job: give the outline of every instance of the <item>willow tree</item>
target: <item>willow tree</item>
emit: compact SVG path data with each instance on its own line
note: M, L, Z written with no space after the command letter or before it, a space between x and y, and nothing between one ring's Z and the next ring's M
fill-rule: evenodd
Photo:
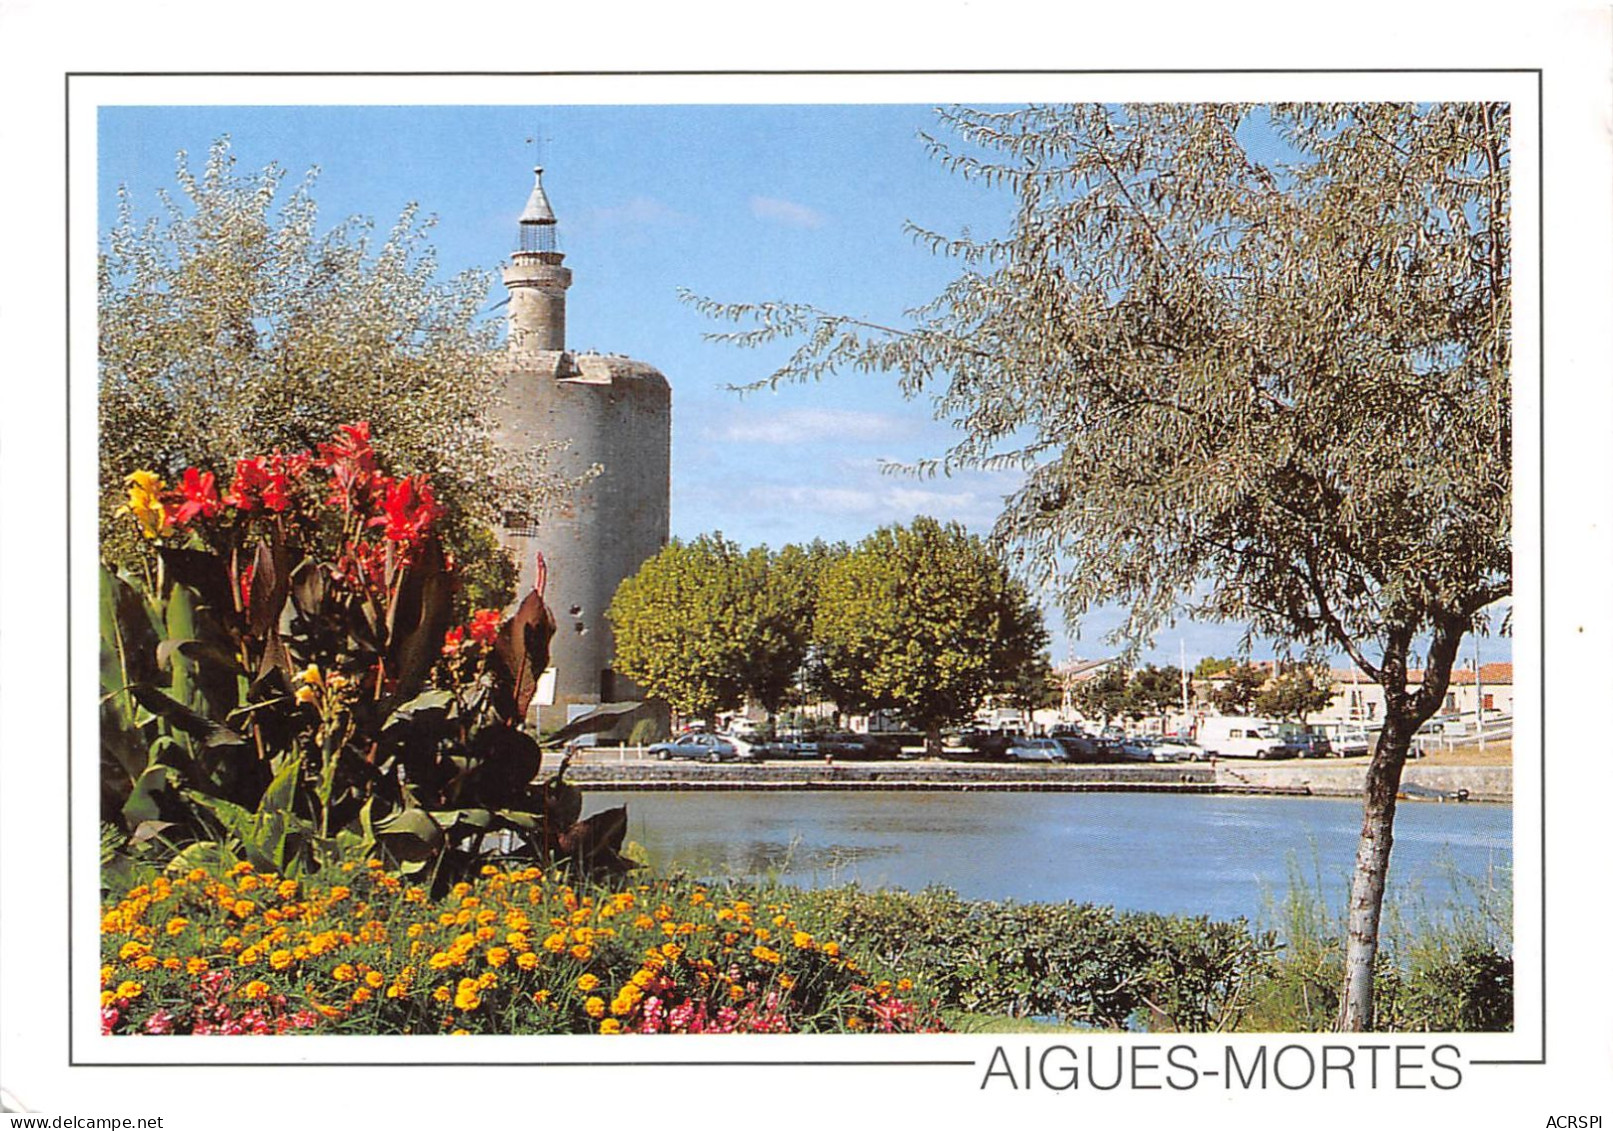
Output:
M507 601L514 578L491 533L505 512L538 514L566 488L540 450L514 457L497 444L497 324L482 318L491 276L476 270L441 280L428 238L431 226L412 205L378 243L367 220L352 218L321 230L312 172L287 194L278 166L240 174L225 138L213 145L200 171L178 154L176 194L160 193L166 220L144 217L127 190L120 189L115 220L103 239L98 278L100 471L102 552L115 561L141 552L127 522L114 520L124 476L141 467L171 479L187 466L214 468L226 482L234 459L278 448L291 452L311 449L347 423L368 419L377 442L404 468L430 470L438 499L447 505L446 539L486 604Z
M697 299L710 314L750 324L718 338L754 345L796 336L804 341L770 381L812 379L836 369L889 371L958 427L960 440L920 471L1013 466L1024 473L994 532L1032 582L1053 587L1071 619L1104 601L1130 609L1119 633L1136 644L1181 614L1240 623L1299 652L1345 651L1385 691L1386 719L1371 760L1350 903L1340 1027L1372 1027L1372 976L1400 779L1412 734L1440 705L1463 634L1511 588L1509 107L1493 104L1059 106L940 112L946 135L926 140L953 172L1011 193L1014 213L1000 238L914 233L960 265L955 280L898 326L884 326L799 304L725 305Z

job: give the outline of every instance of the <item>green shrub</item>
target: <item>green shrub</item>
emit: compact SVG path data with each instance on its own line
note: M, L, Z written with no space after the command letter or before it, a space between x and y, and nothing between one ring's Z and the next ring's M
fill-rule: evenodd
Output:
M869 892L853 886L806 893L795 901L798 917L855 942L871 960L909 971L945 1008L1116 1029L1136 1027L1190 1031L1233 1028L1240 1018L1250 987L1275 946L1272 936L1252 934L1245 923L1123 912L1084 903L1032 904L964 900L944 888L917 893Z

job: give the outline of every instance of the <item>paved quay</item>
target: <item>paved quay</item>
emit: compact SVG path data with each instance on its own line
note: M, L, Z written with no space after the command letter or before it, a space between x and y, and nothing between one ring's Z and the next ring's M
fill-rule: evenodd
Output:
M1268 764L1247 763L1130 765L1040 764L930 761L868 762L671 763L640 760L584 759L570 768L567 779L577 786L620 791L770 791L912 790L916 791L1151 792L1293 796L1359 796L1364 782L1365 760ZM1404 781L1415 788L1443 794L1467 789L1469 801L1511 802L1511 772L1509 767L1410 767Z

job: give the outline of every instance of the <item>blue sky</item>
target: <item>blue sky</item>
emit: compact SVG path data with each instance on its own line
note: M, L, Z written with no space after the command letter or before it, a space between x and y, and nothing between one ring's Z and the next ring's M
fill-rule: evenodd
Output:
M531 166L540 160L574 282L568 296L568 346L628 354L661 368L674 387L672 533L685 538L716 529L744 544L859 538L881 524L928 513L986 533L1014 479L1009 473L970 473L923 481L881 473L881 463L941 454L952 438L951 428L932 419L927 403L904 401L889 376L853 374L742 398L727 388L766 376L783 352L741 350L702 340L715 327L677 297L680 287L723 301L792 300L884 322L937 292L956 270L903 233L906 221L946 233L1003 231L1012 215L1009 195L950 175L928 155L917 134L935 127L934 111L926 106L665 106L511 107L107 107L99 111L100 228L109 227L117 186L127 185L139 213L160 216L157 189L174 187L175 153L184 148L198 169L212 140L228 134L242 173L276 162L293 185L310 166L321 169L314 194L326 226L355 214L372 218L382 233L411 201L438 221L431 238L443 272L498 267L517 243L516 221L531 185ZM1236 652L1240 628L1186 623L1161 635L1149 659L1175 663L1183 641L1189 658ZM1054 657L1106 655L1102 635L1121 618L1115 610L1097 610L1072 642L1054 616ZM1510 641L1485 640L1484 659L1510 658ZM504 298L496 282L488 306Z

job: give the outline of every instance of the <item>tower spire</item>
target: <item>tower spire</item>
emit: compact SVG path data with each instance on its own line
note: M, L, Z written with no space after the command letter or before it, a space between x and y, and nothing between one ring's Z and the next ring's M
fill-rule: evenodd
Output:
M520 219L520 252L557 252L556 232L557 220L543 187L542 180L543 166L534 167L534 184Z
M519 220L519 247L511 256L512 263L504 270L504 281L510 292L509 314L510 348L517 353L533 351L561 351L565 349L565 293L571 282L571 271L562 265L564 256L558 249L556 216L542 184L542 165L534 168L534 183Z

